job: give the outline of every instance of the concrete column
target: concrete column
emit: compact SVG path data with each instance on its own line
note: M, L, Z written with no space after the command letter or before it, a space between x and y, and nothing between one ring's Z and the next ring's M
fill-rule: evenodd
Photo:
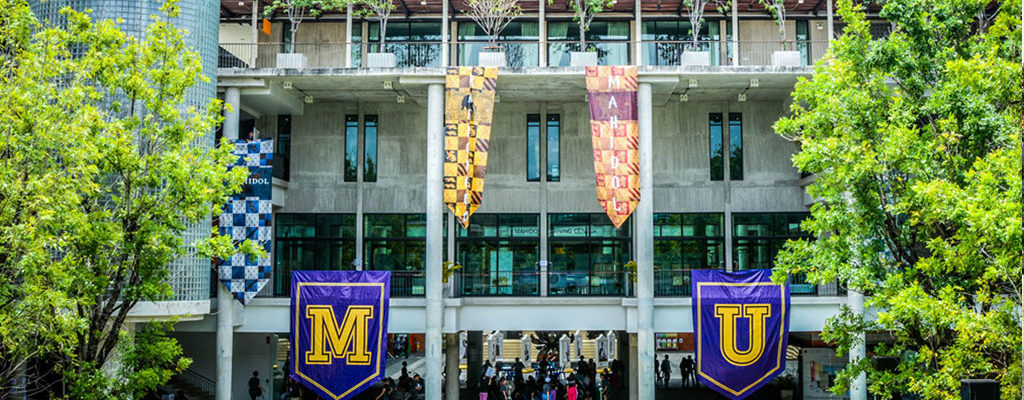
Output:
M456 247L456 223L453 212L443 212L447 221L447 260L453 263L457 262ZM456 295L461 289L461 278L453 274L453 276L449 277L449 288L448 297L456 297ZM460 271L456 271L456 273L460 273Z
M866 375L862 372L851 382L850 391L850 400L867 400L867 392ZM848 291L848 304L854 315L864 316L864 297L862 293L851 288ZM851 364L856 362L866 356L865 335L863 331L858 333L857 343L852 346L849 355L849 360Z
M638 270L637 285L637 339L639 366L637 392L640 399L654 399L655 387L654 381L655 373L652 363L647 362L655 357L653 308L653 216L652 137L653 118L652 113L652 88L650 83L640 83L638 93L640 185L641 199L634 214L636 230L635 235L638 244L636 258Z
M347 68L351 68L352 64L351 60L352 50L352 18L353 8L351 3L349 3L346 9L346 22L345 20L346 28L346 36L344 67Z
M734 264L738 261L733 258L733 239L731 197L731 152L731 141L729 119L729 107L726 105L722 105L722 135L723 157L723 183L724 215L723 222L724 226L725 250L725 270L731 272L735 271Z
M638 374L639 376L639 366L641 361L638 357L638 341L636 333L628 333L628 345L629 349L628 354L628 375L627 384L630 400L639 400L637 387L639 387ZM650 376L650 384L653 385L654 376ZM647 363L651 360L643 360L643 362Z
M634 56L633 65L642 66L642 53L641 49L642 37L642 2L636 0L635 5L635 18L634 24L635 28L634 35L634 40L632 41L633 51L633 58Z
M732 43L733 41L733 66L740 66L740 51L738 41L739 34L738 27L738 0L732 0L731 9Z
M357 190L356 203L356 240L355 257L356 261L355 270L365 270L364 249L364 209L363 178L364 170L363 166L364 162L365 132L364 103L360 101L357 105L357 123L361 128L357 128L357 179L356 186Z
M456 333L447 333L445 336L445 400L459 400L460 396L460 392L459 376L460 372L459 365L459 335Z
M426 400L441 400L441 332L443 324L442 289L442 216L443 120L444 107L443 84L429 84L427 100L427 158L426 201L425 208L427 220L426 245L426 269L425 273L426 307L425 361L426 365Z
M216 400L232 400L232 385L233 341L233 297L224 284L217 282L217 324L216 347Z
M539 14L538 18L539 28L539 66L544 67L548 66L547 39L545 13L546 1L538 1L538 10Z
M479 389L480 374L485 371L481 371L483 360L483 335L482 331L467 331L467 348L466 352L467 364L466 374L467 374L466 382L467 392L472 394Z
M547 147L547 109L545 102L540 102L540 142L539 157L540 179L539 186L540 190L539 203L539 232L540 260L538 268L539 278L539 292L542 297L548 295L548 278L547 274L549 263L547 232Z
M232 400L231 392L233 352L233 297L224 284L217 282L217 323L216 346L216 400ZM225 118L223 126L223 137L229 140L238 140L239 134L240 90L236 87L227 87L225 94L225 103L230 111L225 111Z
M442 34L441 32L442 40L442 67L446 67L450 65L450 59L449 55L450 51L449 42L449 1L442 1Z
M259 1L255 0L252 0L251 27L251 36L253 45L253 49L250 55L250 63L249 65L253 68L255 68L256 64L258 45L258 36L257 19L257 15L259 11Z
M835 38L834 34L833 15L834 11L833 10L833 0L827 0L827 9L826 13L827 19L827 28L828 40L830 41Z

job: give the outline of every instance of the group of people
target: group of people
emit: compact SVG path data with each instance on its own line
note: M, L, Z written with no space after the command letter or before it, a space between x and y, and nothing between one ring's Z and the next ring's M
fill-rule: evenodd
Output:
M501 374L494 370L489 362L484 363L478 387L480 400L607 400L611 390L619 388L624 367L614 359L610 364L611 368L600 374L593 359L585 360L581 357L573 372L566 377L547 362L543 362L538 367L536 376L527 377L522 373L525 366L518 357L509 373Z
M695 362L691 356L685 356L680 362L679 367L682 377L681 388L691 387L699 387ZM656 382L662 384L665 389L669 388L669 384L671 380L672 370L668 355L666 354L659 364L656 356L655 360Z
M424 399L425 393L424 381L419 374L409 375L407 362L403 361L402 364L401 374L397 382L392 378L388 377L383 379L384 384L381 391L374 400L420 400Z

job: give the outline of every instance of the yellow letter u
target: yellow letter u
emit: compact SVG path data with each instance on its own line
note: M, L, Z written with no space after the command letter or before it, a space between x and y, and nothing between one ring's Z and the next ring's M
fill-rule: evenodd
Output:
M766 320L770 315L770 304L749 304L745 305L735 304L716 304L715 309L715 314L720 320L720 347L725 360L736 366L747 366L753 364L763 355L766 341ZM737 344L736 321L742 311L743 316L749 319L749 343L745 351L740 351Z

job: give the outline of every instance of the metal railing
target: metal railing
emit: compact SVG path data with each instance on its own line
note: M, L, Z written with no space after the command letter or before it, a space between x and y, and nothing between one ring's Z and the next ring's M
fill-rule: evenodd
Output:
M216 383L215 381L200 374L190 368L185 368L178 376L179 379L186 384L191 386L199 390L205 394L211 395L216 393Z
M691 296L691 270L677 269L656 269L654 272L654 295L662 297L682 297Z
M612 271L608 272L594 271L558 271L560 272L550 271L548 275L548 295L553 296L623 296L627 297L632 295L632 284L627 271Z
M540 43L537 41L503 41L497 43L498 49L488 49L488 42L472 41L460 41L457 46L458 66L474 66L479 65L479 54L486 51L502 51L505 55L507 67L535 67L539 65L540 55Z
M320 43L221 43L219 51L218 68L279 68L278 54L303 54L306 68L345 68L346 43L340 42ZM641 64L646 65L681 65L684 51L707 52L708 63L713 66L737 65L735 43L723 39L707 41L669 40L641 41ZM773 66L773 54L778 51L794 51L799 53L797 60L800 65L811 65L823 56L828 46L828 41L739 41L738 46L739 66ZM543 45L538 41L505 41L498 43L506 55L507 65L511 67L539 66L540 52L547 50L548 66L569 66L571 53L581 49L578 41L550 41ZM384 51L395 54L397 67L438 67L442 65L442 41L428 42L386 42ZM632 63L634 55L632 49L637 42L621 41L587 41L588 50L597 52L599 65L626 65ZM485 51L486 42L460 42L453 48L458 65L477 65L480 52ZM381 46L375 42L358 42L351 45L352 68L364 67L366 54L377 52Z
M425 297L425 275L423 271L391 271L391 297L396 298Z
M540 275L539 271L523 272L500 271L492 273L481 273L473 274L461 273L458 280L458 295L463 296L538 296L540 292Z

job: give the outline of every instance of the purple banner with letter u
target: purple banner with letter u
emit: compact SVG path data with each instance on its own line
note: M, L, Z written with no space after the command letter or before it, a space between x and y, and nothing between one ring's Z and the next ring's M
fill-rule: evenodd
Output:
M390 271L293 271L291 293L291 377L319 394L322 398L337 400L352 397L371 386L385 375L387 331L390 285Z
M785 370L786 350L788 342L790 309L789 284L775 284L771 280L771 270L749 270L730 273L717 270L693 270L692 274L693 316L695 331L698 376L704 384L731 399L738 400L751 394Z

